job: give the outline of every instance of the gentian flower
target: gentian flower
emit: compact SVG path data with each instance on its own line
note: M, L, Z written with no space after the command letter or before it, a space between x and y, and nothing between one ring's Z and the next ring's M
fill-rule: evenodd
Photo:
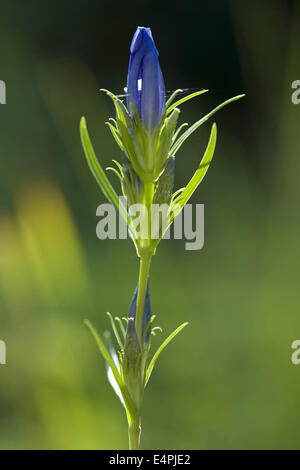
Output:
M130 49L131 53L129 64L127 83L127 106L131 117L134 113L133 104L136 109L143 124L145 129L152 133L160 122L165 110L165 89L164 82L158 58L158 52L155 45L150 28L138 27L132 41Z
M165 87L158 59L158 53L153 40L150 28L138 27L132 41L127 82L127 107L119 97L107 90L103 90L113 101L116 113L115 118L110 118L107 123L117 144L122 152L121 163L114 160L116 168L109 168L119 177L122 192L129 206L138 203L143 203L148 212L150 224L148 237L143 238L135 230L131 214L120 201L116 192L96 156L87 131L85 119L82 118L80 127L82 143L89 166L108 201L116 206L129 228L140 262L139 280L131 302L125 328L120 318L109 315L116 341L119 347L118 354L109 342L108 346L88 320L86 322L107 364L110 381L126 409L130 449L135 450L139 448L141 428L141 407L145 388L160 354L169 343L187 324L186 322L175 329L162 343L150 360L149 355L151 343L149 335L161 327L152 327L155 315L151 316L149 293L149 274L151 259L154 255L159 242L168 228L181 211L203 179L212 159L216 142L216 125L213 124L208 144L203 156L193 176L186 186L173 192L175 164L175 155L186 140L193 133L217 111L226 105L244 96L238 95L224 102L182 132L185 122L176 129L180 112L179 107L185 102L208 91L200 90L175 100L180 89L175 90L166 102L165 97ZM152 220L156 205L168 205L167 222L155 224Z

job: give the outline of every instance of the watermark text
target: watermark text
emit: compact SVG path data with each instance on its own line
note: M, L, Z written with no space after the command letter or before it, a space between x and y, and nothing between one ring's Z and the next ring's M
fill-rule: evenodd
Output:
M106 203L98 206L96 212L97 217L101 218L96 227L96 235L100 240L111 239L126 239L129 237L144 240L170 239L172 235L174 239L186 239L185 246L186 250L201 250L204 244L204 204L186 204L183 209L179 205L157 204L152 204L150 210L143 204L133 204L127 209L126 198L119 196L119 205L123 207L123 213L127 214L130 221L129 227L121 213L117 214L117 210L112 204Z
M292 93L291 98L292 103L296 105L300 104L300 80L294 80L292 83L291 88L296 90Z
M2 340L0 340L0 365L2 365L6 364L6 345L4 341Z
M292 354L291 356L291 360L294 365L296 365L300 364L300 340L294 340L291 346L291 348L295 350Z
M0 80L0 104L6 104L6 83L2 80Z

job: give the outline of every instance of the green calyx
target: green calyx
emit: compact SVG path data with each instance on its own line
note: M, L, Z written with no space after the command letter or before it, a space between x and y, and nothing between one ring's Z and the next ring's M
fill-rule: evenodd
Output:
M143 341L141 347L135 331L134 323L133 319L113 317L108 313L111 323L115 339L118 346L118 350L114 347L109 335L105 335L103 340L89 320L85 320L85 324L89 329L96 342L100 352L104 359L107 367L107 375L111 384L126 410L128 423L139 423L140 412L145 388L148 382L157 359L162 351L168 344L188 323L184 323L173 331L162 343L150 359L151 343L151 339L146 343ZM151 331L150 338L155 335L157 330L161 331L161 327L152 327L155 316L154 314L145 329L146 332L150 325ZM126 333L123 325L122 320L127 324Z
M112 134L120 148L126 155L136 173L143 182L147 183L155 181L164 168L170 155L170 151L177 122L180 113L179 109L174 108L170 114L166 111L160 123L151 134L145 129L136 109L132 106L133 115L131 116L126 107L120 99L112 93L103 89L103 90L112 100L114 104L116 112L116 118L107 122Z
M122 151L123 155L121 162L113 160L116 167L106 168L116 174L120 182L122 192L127 202L127 207L121 204L118 196L96 156L88 134L85 119L82 118L80 127L82 144L90 168L106 197L120 212L127 225L139 257L148 254L153 255L160 240L175 218L181 211L202 180L211 162L215 148L217 132L215 123L213 124L208 145L196 171L186 187L173 191L174 179L175 155L188 137L194 132L215 113L226 105L245 96L239 95L227 100L189 127L185 122L177 128L178 119L180 112L178 108L181 104L208 91L201 90L175 101L176 96L182 90L176 90L166 103L166 109L165 113L156 129L150 134L144 127L134 106L132 116L123 102L115 95L107 90L103 90L113 101L116 112L115 118L110 118L107 124L115 140ZM162 227L156 227L152 231L151 222L152 204L168 204L167 219ZM145 207L144 221L148 221L148 225L142 233L137 230L136 215L131 213L130 208L139 203Z

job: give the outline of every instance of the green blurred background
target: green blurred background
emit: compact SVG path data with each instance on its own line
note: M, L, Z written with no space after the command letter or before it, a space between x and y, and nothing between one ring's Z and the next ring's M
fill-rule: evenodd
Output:
M85 162L79 139L79 118L85 114L97 154L104 167L120 153L103 122L114 113L109 99L97 91L103 87L121 94L126 80L130 41L137 25L151 26L158 47L167 90L183 87L210 89L210 93L183 106L181 119L191 123L223 100L244 91L248 97L217 113L218 139L214 162L192 201L205 204L205 246L200 252L184 251L184 241L162 241L153 263L151 275L151 302L165 336L184 320L191 324L160 357L159 365L154 371L144 401L142 447L167 449L264 448L299 448L300 392L300 367L291 363L291 342L300 338L299 299L300 258L299 181L299 106L291 104L291 82L300 78L300 2L283 0L167 2L56 1L1 2L0 39L0 79L7 83L7 104L0 107L0 338L7 343L7 365L0 365L0 449L127 449L126 416L105 377L105 366L82 320L87 317L102 331L109 326L105 311L125 315L137 280L138 264L131 241L99 241L96 237L96 208L104 199ZM197 165L208 140L210 125L206 122L177 155L176 189L185 185ZM159 334L153 341L156 347L163 338Z

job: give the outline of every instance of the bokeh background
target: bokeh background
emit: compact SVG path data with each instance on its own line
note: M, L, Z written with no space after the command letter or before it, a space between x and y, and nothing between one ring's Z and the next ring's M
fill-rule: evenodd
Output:
M191 323L160 357L159 365L154 371L144 401L142 447L162 449L299 448L300 390L300 367L291 363L291 342L300 338L299 263L300 254L299 185L300 158L299 133L300 106L291 104L291 82L300 78L300 2L283 0L214 1L117 2L98 0L11 1L1 3L0 52L0 78L7 84L7 104L0 107L0 337L7 345L7 365L0 365L0 449L127 449L126 414L106 380L104 363L82 320L88 317L101 332L109 326L105 311L125 315L137 280L138 264L131 241L99 241L96 237L96 208L104 199L86 164L79 140L79 118L85 115L97 154L104 167L120 154L104 123L113 113L111 101L97 90L103 87L122 94L126 79L130 42L137 25L151 26L158 49L167 89L208 87L211 92L182 106L182 120L192 123L220 102L244 91L248 97L223 109L214 117L218 125L218 139L214 162L192 201L205 204L205 246L200 252L184 251L184 241L162 241L153 262L151 277L152 309L164 331L154 339L154 347L183 320ZM204 125L177 154L176 188L184 186L197 166L208 139L211 122Z

